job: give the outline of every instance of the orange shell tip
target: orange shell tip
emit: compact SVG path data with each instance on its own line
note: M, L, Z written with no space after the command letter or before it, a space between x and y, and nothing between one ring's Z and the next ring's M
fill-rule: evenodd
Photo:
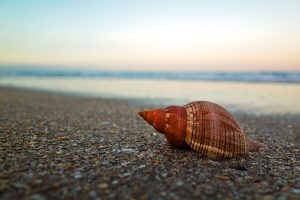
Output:
M144 111L140 111L139 113L138 111L138 115L142 117L144 120Z

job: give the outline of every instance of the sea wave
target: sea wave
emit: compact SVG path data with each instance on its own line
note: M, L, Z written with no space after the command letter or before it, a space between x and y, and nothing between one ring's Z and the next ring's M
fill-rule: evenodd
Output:
M88 70L74 70L32 69L0 69L0 77L70 77L95 78L118 79L139 79L162 80L180 80L203 81L231 81L254 82L277 82L296 83L300 83L300 72L283 72L285 71L275 72L217 72L183 71L177 72L163 71L110 71Z

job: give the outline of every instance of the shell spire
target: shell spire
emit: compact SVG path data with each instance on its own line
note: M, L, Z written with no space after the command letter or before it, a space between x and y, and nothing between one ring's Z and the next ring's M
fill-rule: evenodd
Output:
M139 115L159 132L164 134L169 143L177 147L189 147L198 152L212 158L217 159L231 158L246 154L250 151L255 151L263 148L267 148L266 144L259 143L251 139L243 132L235 118L226 110L222 107L214 103L205 101L195 101L197 102L192 102L184 106L170 106L164 109L160 108L146 111L138 112Z
M164 109L151 109L153 110L142 111L138 113L144 120L148 122L148 124L152 125L158 132L162 133L164 132L165 124L165 113Z

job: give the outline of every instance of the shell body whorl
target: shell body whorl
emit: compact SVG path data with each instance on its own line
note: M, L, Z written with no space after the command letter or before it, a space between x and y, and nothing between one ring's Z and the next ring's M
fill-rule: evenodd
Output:
M247 137L247 136L241 129L238 123L230 113L217 104L205 101L195 101L197 102L192 102L184 106L170 106L164 109L157 109L140 112L139 115L141 116L159 132L165 134L168 142L173 145L179 147L186 147L188 146L194 150L209 157L216 159L220 159L236 157L261 148L265 148L266 145L254 141Z

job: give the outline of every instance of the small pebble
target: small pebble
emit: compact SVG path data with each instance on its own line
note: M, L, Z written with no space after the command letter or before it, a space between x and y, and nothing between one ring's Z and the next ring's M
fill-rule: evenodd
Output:
M107 189L109 187L107 183L101 183L96 186L100 189Z
M35 194L31 196L30 199L33 200L46 200L46 199L43 195L39 194Z
M82 175L80 171L76 171L78 172L75 172L73 176L74 176L75 179L79 179L83 176Z
M176 186L180 187L184 185L184 182L180 181L177 181L176 184Z
M124 152L129 153L136 153L139 151L137 149L129 148L125 148L121 150Z
M118 180L114 180L110 183L113 185L116 185L120 182Z
M300 189L293 188L292 191L293 193L298 194L300 195Z
M153 136L157 136L157 133L155 132L152 133Z

